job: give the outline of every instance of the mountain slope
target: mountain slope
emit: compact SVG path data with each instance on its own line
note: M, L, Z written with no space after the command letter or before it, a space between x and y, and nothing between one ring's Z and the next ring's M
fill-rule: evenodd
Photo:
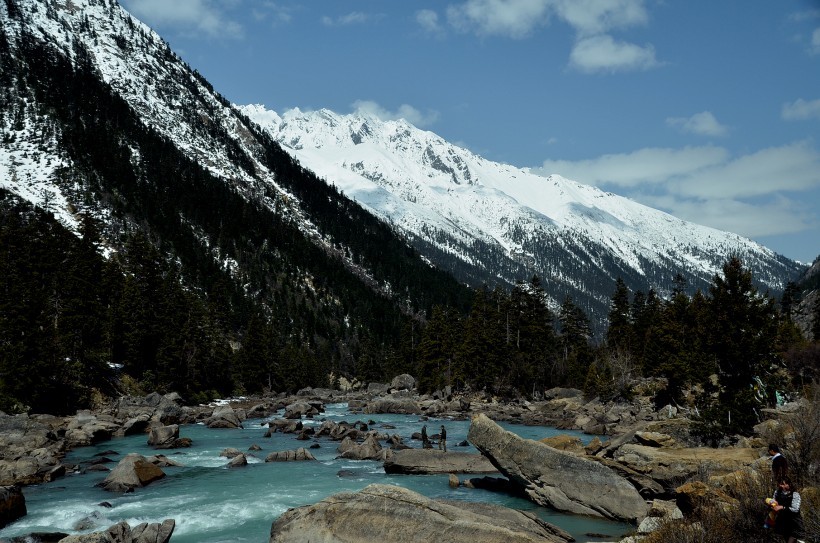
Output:
M645 290L650 286L666 294L676 273L682 273L692 287L705 287L731 253L740 256L763 286L777 292L801 269L799 265L758 244L737 235L690 223L624 198L554 175L546 178L512 166L491 162L401 120L384 122L364 114L339 115L327 110L305 112L294 109L281 116L257 104L240 108L273 136L292 156L402 232L433 261L468 282L514 282L536 273L543 278L556 306L565 295L571 295L599 317L605 315L616 277L622 276L631 288Z
M237 111L176 56L158 36L110 0L5 0L0 5L0 120L3 138L0 148L0 188L53 213L63 225L78 234L84 217L94 217L102 234L102 252L117 255L128 238L141 231L158 246L190 290L225 313L236 339L241 340L254 316L261 313L275 330L279 349L293 348L307 353L322 370L351 371L365 344L395 346L408 314L425 311L438 302L465 309L472 294L450 276L430 266L390 228L298 164L269 137ZM261 390L261 381L240 384Z

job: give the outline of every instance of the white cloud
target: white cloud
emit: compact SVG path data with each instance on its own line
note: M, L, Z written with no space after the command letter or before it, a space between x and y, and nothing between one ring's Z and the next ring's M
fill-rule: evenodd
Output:
M442 32L442 30L439 21L439 16L435 11L427 9L417 11L415 18L418 24L427 32L437 34Z
M557 15L575 29L579 36L588 36L602 34L614 29L646 24L648 20L648 15L645 9L643 0L556 0L552 3Z
M733 156L724 148L711 146L676 149L647 148L624 154L612 154L581 161L545 161L542 167L532 171L545 175L556 173L573 180L605 188L613 186L618 193L649 206L665 210L683 219L752 237L801 232L816 225L819 217L805 202L815 200L820 190L820 154L807 140L782 146L766 148L747 155Z
M430 111L423 113L414 107L407 104L400 105L397 111L392 112L384 108L374 101L360 100L352 104L353 109L358 113L373 116L383 121L403 119L412 124L418 127L423 127L428 126L436 122L439 116L438 112L434 111Z
M782 108L781 117L785 120L801 120L820 119L820 99L808 101L799 98L796 102L783 104Z
M707 168L694 172L686 178L672 182L669 186L672 192L687 196L706 198L745 198L779 193L783 191L801 191L820 187L820 154L806 142L798 142L789 145L768 148Z
M326 16L322 17L321 22L327 26L345 26L357 24L363 24L375 19L382 17L381 15L376 15L359 12L351 12L351 13L337 17L336 19Z
M458 6L452 5L447 8L447 17L450 24L457 29L465 32L473 31L480 35L497 35L515 38L523 38L529 36L535 28L545 25L549 22L551 0L469 0Z
M164 27L176 27L180 32L187 33L195 32L202 33L210 37L242 38L244 34L242 26L237 22L229 19L223 11L220 4L207 0L187 0L183 2L169 2L165 0L123 0L126 9L140 20L151 26Z
M817 218L798 201L780 196L769 199L765 202L750 202L737 199L684 199L666 196L658 198L648 196L640 199L642 203L668 212L679 218L725 231L734 232L750 238L797 233L816 226Z
M722 136L726 135L728 131L727 127L719 123L712 113L708 111L704 111L696 114L688 118L667 118L666 122L669 126L678 127L683 131L701 135L712 136Z
M545 176L556 172L564 177L584 183L598 186L608 184L620 187L635 187L648 184L660 184L666 182L671 178L688 175L705 168L725 163L729 155L726 150L718 147L708 146L704 147L687 147L683 149L655 148L645 148L631 153L617 154L609 154L593 159L577 161L560 161L548 160L540 167L532 170Z
M643 47L631 43L615 41L609 34L580 39L575 45L570 56L570 65L575 68L585 73L633 71L646 70L660 65L655 57L654 47L649 44Z

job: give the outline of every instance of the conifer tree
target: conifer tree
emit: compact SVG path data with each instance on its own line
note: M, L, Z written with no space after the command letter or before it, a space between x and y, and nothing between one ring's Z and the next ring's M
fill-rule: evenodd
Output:
M767 295L759 294L753 284L751 272L744 268L739 258L733 256L723 267L723 275L716 275L710 288L708 341L710 350L717 363L719 388L717 404L710 404L709 424L714 428L734 433L748 433L758 419L758 409L762 407L755 399L754 389L756 378L763 379L777 357L774 349L777 332L777 318L774 300Z
M606 338L607 345L611 350L616 351L630 352L632 347L632 338L633 332L630 320L630 309L629 290L622 278L618 277L616 281L616 288L611 299Z

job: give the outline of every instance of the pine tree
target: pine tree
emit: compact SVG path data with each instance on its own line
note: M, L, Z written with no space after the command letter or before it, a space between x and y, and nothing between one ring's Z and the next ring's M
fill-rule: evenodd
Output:
M739 258L733 256L723 267L723 274L715 276L710 287L708 340L710 350L717 362L719 386L718 404L713 404L710 423L726 431L736 433L748 433L759 418L757 410L760 406L754 396L755 379L764 378L766 372L778 358L774 350L777 333L777 318L774 300L767 295L760 295L753 285L751 272L744 268Z
M616 289L612 296L608 318L608 326L606 336L606 341L607 345L611 350L616 351L631 352L633 331L630 319L630 309L629 290L622 278L618 277L616 281Z

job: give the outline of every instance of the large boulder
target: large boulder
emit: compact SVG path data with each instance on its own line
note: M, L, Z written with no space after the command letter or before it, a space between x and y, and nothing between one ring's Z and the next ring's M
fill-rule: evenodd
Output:
M636 522L645 516L648 506L633 486L604 465L573 454L554 449L545 444L523 438L502 428L482 413L472 417L467 439L476 447L506 476L513 482L519 485L527 496L536 503L566 512L632 522Z
M184 421L185 415L184 411L180 405L181 399L177 393L162 395L155 392L143 397L133 396L124 396L119 398L113 406L113 414L116 419L132 422L122 429L121 434L125 433L125 427L131 429L133 422L139 421L137 429L133 430L134 434L138 431L144 420L165 425L178 424Z
M143 487L159 479L165 477L165 473L157 466L148 461L144 456L136 453L127 454L99 485L105 490L113 492L131 492L137 488Z
M299 448L295 450L279 451L273 452L267 455L264 462L274 462L297 461L304 461L315 460L315 457L307 450L303 448Z
M147 443L157 449L169 449L186 447L190 447L192 443L191 438L179 438L179 426L175 424L166 426L158 426L151 428Z
M25 503L25 499L19 487L12 486L0 487L0 528L17 519L26 515L27 511Z
M205 421L206 426L216 429L221 428L233 429L238 428L243 428L240 418L233 408L227 405L217 406L212 413L211 417Z
M383 460L386 450L382 448L375 436L372 434L365 439L363 443L359 444L347 437L341 442L337 449L341 458L356 460Z
M325 543L369 543L375 541L444 541L451 543L515 543L572 541L568 533L529 514L489 504L449 503L433 500L409 490L397 486L373 484L358 492L347 492L333 495L316 504L287 510L271 527L270 543L292 543L318 541Z
M403 374L397 376L393 378L390 385L390 389L397 390L412 390L416 387L416 382L415 378L408 374Z
M403 449L405 450L394 451L387 457L384 463L384 469L386 473L397 474L410 474L414 475L423 474L470 473L497 473L497 469L487 458L480 454L461 452L445 452L434 449Z
M175 527L175 520L167 519L161 523L143 523L131 528L129 524L123 521L103 531L69 536L60 540L59 543L167 543L170 539Z
M387 396L378 398L367 404L362 411L367 414L422 414L422 409L418 402L412 398Z

